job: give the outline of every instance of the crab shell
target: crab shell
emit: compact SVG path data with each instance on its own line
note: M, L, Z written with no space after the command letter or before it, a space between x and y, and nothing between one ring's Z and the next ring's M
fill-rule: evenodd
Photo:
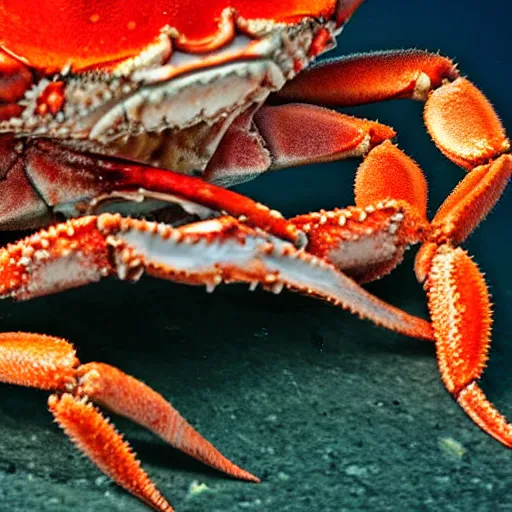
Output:
M51 138L70 148L84 152L113 155L188 174L202 174L229 126L244 112L262 104L270 93L279 89L319 54L335 45L335 36L361 1L310 0L250 1L235 0L153 1L149 10L143 2L44 0L25 2L5 0L0 5L0 58L12 64L13 73L0 78L0 105L7 113L18 107L17 115L2 118L0 108L0 132L22 137ZM2 81L18 84L8 89L12 97L2 97Z

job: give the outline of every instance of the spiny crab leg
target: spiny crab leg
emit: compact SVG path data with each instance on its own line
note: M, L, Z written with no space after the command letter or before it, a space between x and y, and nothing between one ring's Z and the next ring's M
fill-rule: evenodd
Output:
M451 60L436 54L417 50L395 50L355 55L324 61L307 69L286 85L275 96L276 100L289 102L302 101L317 104L336 106L351 106L400 98L408 98L425 101L424 119L427 128L438 148L451 160L468 170L488 162L510 149L510 144L497 115L485 96L468 80L460 77L456 67ZM322 86L327 82L329 87Z
M491 312L489 295L483 276L466 252L458 247L489 212L502 194L512 175L512 156L505 154L511 148L500 120L486 97L467 79L460 77L456 67L449 59L422 50L380 52L324 61L307 69L275 94L274 99L286 102L305 101L317 105L350 106L399 98L408 98L425 101L424 118L426 126L437 147L451 160L470 172L439 209L430 227L415 239L424 242L416 258L415 271L427 292L442 379L448 389L472 419L484 430L506 445L512 448L512 428L487 399L477 383L482 373L489 349L491 326ZM419 202L422 178L409 180L412 175L420 176L404 155L385 141L371 151L359 169L356 181L356 202L358 206L372 207L376 200L386 198L405 200L424 218L426 202ZM315 219L305 216L294 221L308 236L307 250L335 263L343 255L344 237L319 226ZM359 268L354 274L362 281L379 277L394 267L399 260L398 256L375 265ZM409 169L397 176L397 169L403 171L404 166Z
M445 386L467 413L481 428L504 444L512 448L512 427L485 397L477 382L481 376L488 356L492 321L489 295L485 281L477 266L463 249L459 247L498 201L509 181L512 170L512 155L502 155L491 163L476 168L463 179L439 209L430 226L426 219L426 183L418 166L397 148L389 143L385 143L372 150L358 169L355 191L358 208L303 215L290 220L308 235L306 250L341 268L361 282L375 279L387 273L398 264L407 245L420 241L424 243L416 256L415 272L427 293L441 376ZM394 223L390 224L377 213L383 204L392 204L400 208L394 215ZM377 201L382 197L392 197L393 199ZM390 173L396 181L389 180Z
M296 249L294 245L250 228L232 217L222 217L177 228L142 220L126 219L118 215L105 214L67 221L0 250L0 296L23 300L96 281L105 276L116 275L121 279L136 280L145 272L154 276L190 284L204 284L210 291L221 281L259 283L277 293L285 286L327 300L386 327L416 337L432 339L431 324L390 306L371 295L329 263L306 252ZM155 391L117 369L101 363L80 364L71 345L63 340L42 335L22 333L0 334L0 381L54 390L49 400L49 407L57 421L72 440L101 470L121 486L160 512L173 510L142 469L129 446L94 406L95 402L148 428L177 448L234 477L255 481L259 480L229 461L201 436ZM383 225L395 226L402 206L392 200L377 207ZM359 209L358 218L367 210Z
M228 460L196 431L162 396L138 380L109 365L102 363L79 364L73 345L62 339L38 334L20 333L0 333L0 381L54 391L48 402L50 410L58 423L75 444L106 474L117 483L159 512L172 512L172 508L156 488L142 468L128 444L93 404L97 403L144 426L178 449L215 468L237 478L258 482L257 478L237 466Z
M205 285L210 290L222 282L246 282L254 286L259 283L277 293L284 287L322 298L371 320L378 325L409 335L429 339L433 336L430 324L389 305L373 296L330 264L295 247L290 243L252 229L232 217L223 217L175 228L166 225L108 214L71 220L49 228L0 250L0 295L21 300L57 292L96 281L105 276L115 275L121 279L136 280L144 273L181 283ZM396 214L398 206L392 203L381 206L390 218Z
M486 432L512 449L512 426L487 399L478 384L487 360L491 337L492 314L489 293L484 279L477 266L463 249L456 246L464 241L495 204L509 181L512 170L512 157L504 154L492 163L476 168L457 186L438 211L434 219L430 236L417 255L415 269L420 282L424 281L436 344L438 361L442 379L447 389L471 418Z

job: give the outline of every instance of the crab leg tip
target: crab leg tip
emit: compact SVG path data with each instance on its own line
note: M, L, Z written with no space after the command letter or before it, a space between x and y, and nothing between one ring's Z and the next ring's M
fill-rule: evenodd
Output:
M473 382L460 392L457 398L457 402L477 425L484 431L509 448L512 448L512 425L508 423L505 417L498 412L494 406L485 396L483 392L476 382Z
M172 446L206 464L235 478L251 481L259 481L256 477L234 464L221 454L217 449L192 427L164 397L142 382L114 367L103 363L92 362L81 366L77 371L80 385L79 392L112 411L126 417L150 430Z
M50 395L48 402L49 408L59 425L78 448L107 475L120 486L140 499L159 512L173 512L172 507L159 492L140 465L130 446L114 428L94 406L84 398L77 398L67 392L60 395Z

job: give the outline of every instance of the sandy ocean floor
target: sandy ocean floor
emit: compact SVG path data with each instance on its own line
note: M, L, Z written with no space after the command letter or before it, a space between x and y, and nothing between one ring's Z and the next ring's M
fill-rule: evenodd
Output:
M180 455L138 427L116 417L115 424L125 432L152 477L179 512L273 511L436 510L512 510L511 453L481 432L454 403L439 382L432 345L388 333L325 304L285 292L277 297L261 292L250 294L240 287L223 288L209 296L201 289L183 288L149 280L137 287L112 282L67 294L65 301L57 297L21 305L2 321L6 330L22 323L28 330L48 330L77 341L81 360L99 359L114 364L144 380L165 395L193 424L231 458L262 478L261 485L232 481ZM4 386L0 390L0 511L142 511L146 508L113 485L76 452L56 427L45 409L46 393ZM512 352L498 342L484 387L505 413L512 417L512 378L507 370L512 364ZM407 295L414 286L406 272L397 273L394 288L395 302L414 312L423 312L421 291ZM74 318L76 324L58 327L58 319ZM33 319L42 312L47 322Z
M387 332L328 305L287 292L277 296L239 286L222 287L213 293L147 279L135 286L113 281L22 304L0 303L1 330L23 330L63 336L76 344L81 361L99 360L113 364L143 380L172 401L179 411L225 454L263 479L259 485L231 480L173 451L144 430L122 419L113 418L117 427L126 434L151 477L179 512L485 511L512 511L512 453L483 433L465 415L440 384L433 345ZM0 385L0 512L143 511L147 508L109 482L76 451L54 423L46 408L47 393ZM389 0L387 8L375 0L368 0L342 36L340 52L415 46L457 57L462 69L488 93L508 128L512 132L512 103L510 99L510 18L501 1L433 1L421 6L402 0ZM481 386L502 411L512 420L512 325L509 313L512 307L512 278L510 270L512 201L509 189L498 207L466 245L485 273L495 301L496 318L490 362ZM283 210L285 214L350 203L354 162L282 172L243 186L240 190ZM408 102L393 102L386 105L365 107L354 112L395 126L401 146L423 166L431 184L431 214L463 174L436 152L421 124L421 105ZM403 266L385 279L368 287L380 297L415 314L426 316L424 293L413 277L411 254Z

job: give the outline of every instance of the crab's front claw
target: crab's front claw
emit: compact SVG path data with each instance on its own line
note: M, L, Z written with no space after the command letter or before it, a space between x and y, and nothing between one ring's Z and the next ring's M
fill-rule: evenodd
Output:
M491 305L488 290L484 279L477 266L463 249L455 245L462 243L498 200L509 179L512 168L512 156L504 155L492 163L475 169L458 185L440 208L434 219L429 241L422 246L416 258L416 273L420 281L424 281L436 344L438 362L442 379L447 389L471 418L485 431L507 446L512 448L512 427L487 399L478 384L486 363L491 337Z

